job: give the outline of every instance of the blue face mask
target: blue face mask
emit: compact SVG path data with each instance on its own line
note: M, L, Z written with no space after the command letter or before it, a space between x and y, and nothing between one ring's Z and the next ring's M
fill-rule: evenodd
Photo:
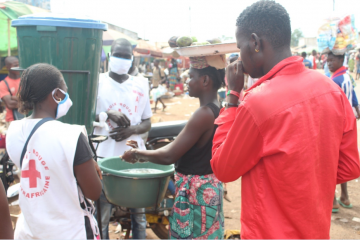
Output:
M73 104L68 94L69 93L67 93L60 89L56 89L52 91L52 96L55 102L58 104L55 118L58 119L66 115L68 111ZM54 96L56 90L58 90L62 92L65 96L65 97L62 101L60 98L60 101L56 100Z

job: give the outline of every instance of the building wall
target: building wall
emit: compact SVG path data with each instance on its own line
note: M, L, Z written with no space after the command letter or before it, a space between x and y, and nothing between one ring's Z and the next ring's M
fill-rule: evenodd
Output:
M123 28L120 27L107 22L103 22L108 24L108 28L122 33L132 38L133 39L137 40L138 39L138 35L137 33L127 29Z
M50 0L15 0L15 1L24 3L25 4L31 5L37 7L49 10L51 10L51 7Z
M317 39L316 37L306 38L304 37L299 39L299 43L297 48L299 52L303 52L304 51L308 53L309 53L313 50L318 50Z
M316 46L317 48L317 39L316 37L313 37L309 38L300 38L299 41L299 47L306 45L307 47Z

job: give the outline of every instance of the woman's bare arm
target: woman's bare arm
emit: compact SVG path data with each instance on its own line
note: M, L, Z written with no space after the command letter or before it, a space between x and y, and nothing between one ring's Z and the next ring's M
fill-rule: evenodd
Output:
M14 237L14 231L13 231L11 219L10 214L9 207L5 190L2 182L0 178L0 230L0 239L13 239Z
M86 161L86 162L76 166L74 166L74 170L75 176L82 191L85 197L95 201L99 199L102 189L102 185L100 179L101 178L102 178L101 174L100 169L98 169L97 163L92 159L88 161Z
M158 164L169 165L175 163L182 156L194 146L207 131L213 131L214 127L214 117L213 113L210 108L206 107L201 107L194 113L183 130L181 132L175 140L175 141L162 148L155 150L145 150L133 149L124 153L125 154L121 157L125 160L132 159L136 159L144 161L149 161Z

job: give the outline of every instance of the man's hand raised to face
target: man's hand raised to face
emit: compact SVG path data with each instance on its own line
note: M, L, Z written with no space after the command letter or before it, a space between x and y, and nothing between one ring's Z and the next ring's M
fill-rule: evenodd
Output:
M239 93L240 93L244 86L244 75L242 63L241 61L237 60L228 66L226 70L226 74L228 83L228 89L231 90L235 91Z

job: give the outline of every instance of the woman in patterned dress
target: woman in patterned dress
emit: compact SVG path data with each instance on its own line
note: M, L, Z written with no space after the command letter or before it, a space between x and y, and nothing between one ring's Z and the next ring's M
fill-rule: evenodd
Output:
M172 59L172 62L169 67L169 77L168 75L169 83L169 88L171 91L175 90L175 85L177 84L177 80L179 77L179 71L177 65L177 63L175 59Z
M220 109L220 105L217 98L217 90L224 84L225 70L226 63L224 55L212 57L202 57L190 58L191 67L189 73L188 87L190 96L199 98L200 102L200 107L192 116L183 130L173 142L162 148L156 150L148 151L138 150L135 141L129 141L128 145L134 147L122 156L123 160L130 162L145 161L166 165L175 164L175 172L176 187L175 202L170 217L170 239L221 239L224 235L223 196L223 188L222 184L213 173L210 164L213 137L217 127L213 122L219 114Z

